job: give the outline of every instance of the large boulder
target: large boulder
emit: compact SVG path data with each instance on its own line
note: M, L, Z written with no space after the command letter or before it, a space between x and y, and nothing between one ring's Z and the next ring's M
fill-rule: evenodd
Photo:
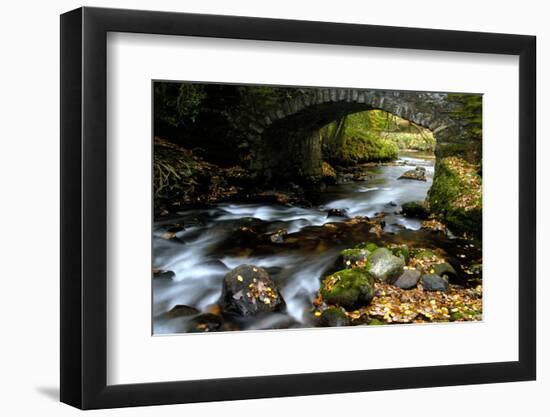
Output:
M420 282L424 290L429 291L440 291L444 292L448 291L448 279L435 274L425 274L420 277Z
M242 316L253 316L258 314L279 311L284 308L285 303L274 282L265 269L252 265L240 265L226 274L223 280L222 295L219 303L223 311L229 313L233 313Z
M374 277L364 269L358 268L356 269L348 269L339 271L325 278L322 283L320 293L324 301L328 304L336 305L348 309L356 308L368 305L374 296Z
M410 289L415 288L419 280L421 275L420 271L413 269L406 269L398 278L398 279L392 284L402 289Z
M367 268L369 272L373 275L376 280L391 284L403 273L403 269L405 265L405 261L400 257L393 255L391 251L385 248L379 248L371 254L368 261Z
M426 176L426 169L423 167L418 166L413 170L409 170L403 173L398 179L406 179L423 181L427 181Z

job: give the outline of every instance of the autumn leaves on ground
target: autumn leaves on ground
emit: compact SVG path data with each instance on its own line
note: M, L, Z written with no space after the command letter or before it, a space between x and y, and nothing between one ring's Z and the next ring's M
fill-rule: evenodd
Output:
M155 333L197 332L474 321L482 320L482 269L481 234L482 188L481 165L470 154L471 145L447 144L447 151L435 158L436 139L430 130L378 109L343 115L341 110L315 133L301 133L320 158L318 174L301 176L301 169L279 178L265 176L251 146L246 144L246 124L241 124L244 112L260 112L259 100L273 106L294 92L261 87L162 85L155 89L154 189L155 222L153 229L153 312ZM469 95L448 97L464 132L480 138L481 102ZM265 161L266 172L271 172L275 161ZM317 116L310 109L305 121Z

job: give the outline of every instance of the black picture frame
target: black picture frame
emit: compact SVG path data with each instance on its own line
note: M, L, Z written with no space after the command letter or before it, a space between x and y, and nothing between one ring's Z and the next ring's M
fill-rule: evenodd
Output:
M302 21L96 8L84 7L61 15L61 355L61 401L79 408L88 409L336 393L534 380L536 376L536 149L535 141L536 103L536 38L531 36ZM106 257L107 237L106 42L108 32L120 32L328 44L515 55L519 56L519 301L519 361L507 362L267 376L107 386L107 345L106 341L107 313Z

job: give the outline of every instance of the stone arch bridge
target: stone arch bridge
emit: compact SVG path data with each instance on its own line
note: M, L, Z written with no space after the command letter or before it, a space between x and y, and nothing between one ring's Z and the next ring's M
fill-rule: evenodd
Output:
M304 88L295 90L290 96L278 101L269 111L254 114L248 124L247 134L251 153L251 168L261 176L268 178L292 176L317 177L321 174L322 145L319 133L320 128L348 114L369 110L380 109L415 123L432 131L436 139L436 158L454 155L473 163L479 163L481 156L481 139L473 137L468 128L469 121L461 118L459 110L460 103L448 99L448 93L438 93L389 91L348 88Z

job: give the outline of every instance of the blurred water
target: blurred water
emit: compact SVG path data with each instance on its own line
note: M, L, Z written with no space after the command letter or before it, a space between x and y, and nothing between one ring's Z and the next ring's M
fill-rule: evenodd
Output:
M385 232L398 232L404 229L415 230L420 228L420 220L408 218L395 214L404 202L424 200L432 182L434 169L434 160L402 155L401 159L408 165L388 165L369 168L367 180L328 187L320 197L320 204L314 208L291 207L274 204L219 204L207 209L195 209L182 212L180 218L170 219L170 223L182 223L187 227L176 235L176 239L167 240L162 238L165 229L162 223L155 223L153 233L153 267L174 272L174 279L153 279L153 312L155 333L177 333L179 326L163 318L162 314L179 304L191 306L203 311L220 298L223 277L229 270L246 263L266 268L279 287L287 307L287 314L274 314L271 318L252 319L244 325L248 329L272 328L282 321L291 319L297 326L304 325L304 312L309 308L319 288L321 274L333 264L342 245L335 242L333 246L318 248L315 253L302 250L290 250L281 253L251 254L237 243L231 246L235 233L242 227L251 227L265 234L286 228L288 236L312 227L346 220L339 217L327 217L327 209L345 209L350 216L372 216L376 213L384 212L386 221ZM426 167L427 181L397 180L403 173L417 165Z

